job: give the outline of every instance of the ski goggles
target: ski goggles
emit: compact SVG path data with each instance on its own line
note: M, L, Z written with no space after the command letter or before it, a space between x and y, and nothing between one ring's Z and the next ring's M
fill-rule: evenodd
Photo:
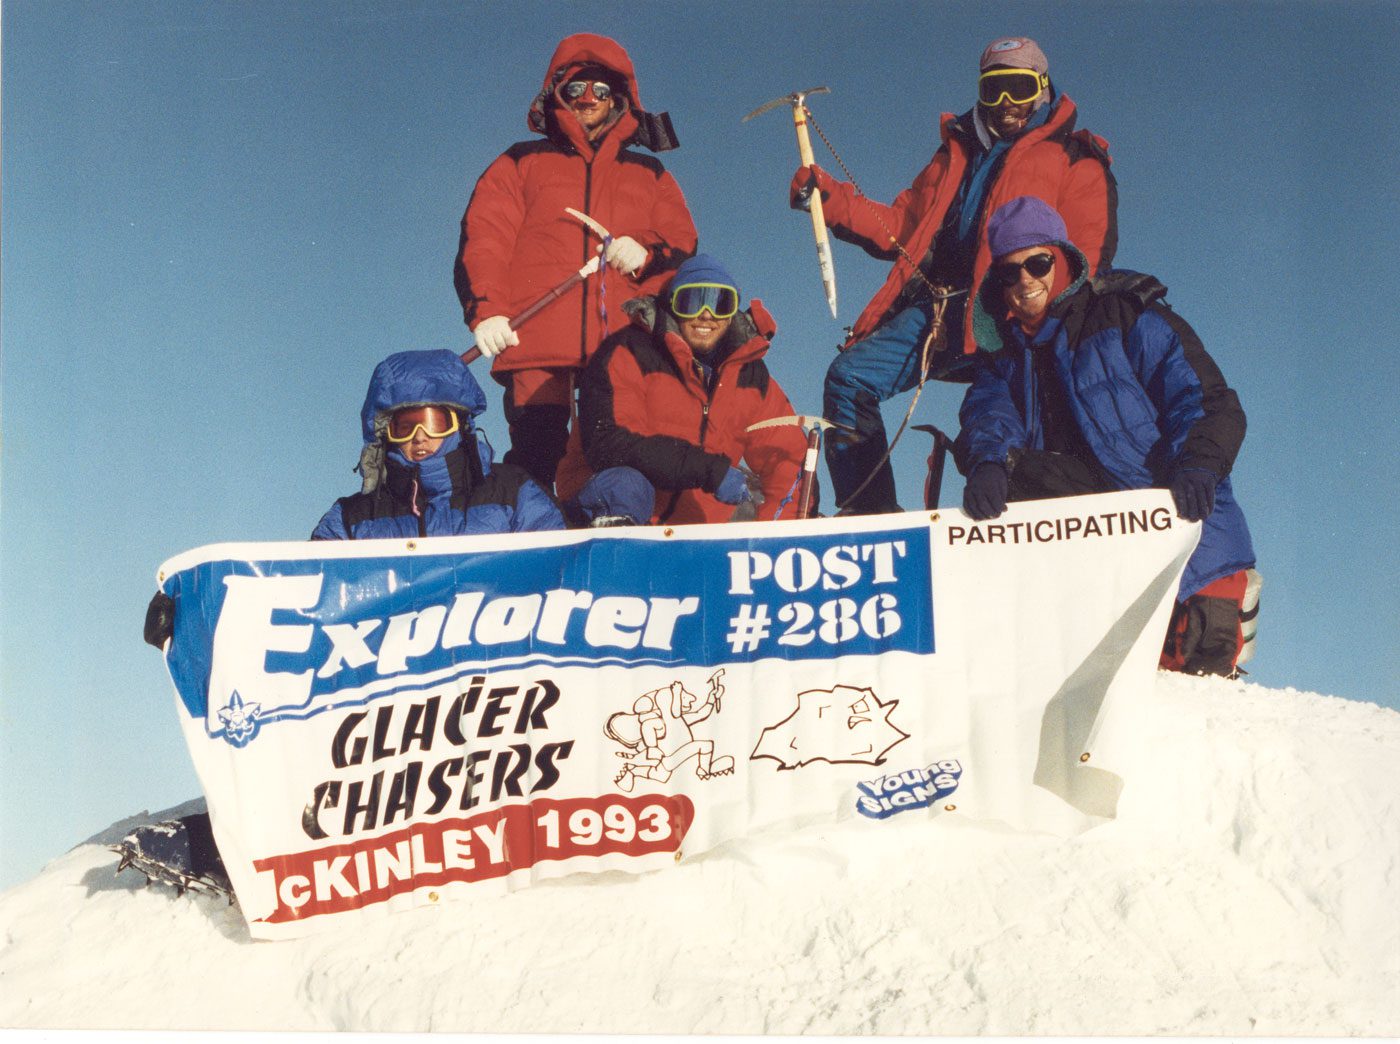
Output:
M429 438L440 439L459 431L458 417L454 411L438 406L408 407L397 411L390 415L386 434L389 441L395 443L406 443L411 441L420 429Z
M988 107L999 105L1004 98L1012 104L1023 104L1036 100L1049 85L1049 75L1022 69L992 69L981 74L978 85L978 97L980 102Z
M672 293L670 305L673 316L685 319L698 317L702 311L708 310L716 319L730 318L737 313L739 306L739 295L737 289L728 285L708 283L689 283L675 288Z
M1051 272L1056 261L1052 253L1036 253L1020 262L1005 262L994 264L991 268L993 275L1002 285L1009 286L1014 285L1020 281L1022 268L1034 278L1042 278Z
M591 89L593 97L600 102L609 100L613 94L613 90L609 84L603 81L572 80L565 83L562 89L563 97L569 101L579 100Z

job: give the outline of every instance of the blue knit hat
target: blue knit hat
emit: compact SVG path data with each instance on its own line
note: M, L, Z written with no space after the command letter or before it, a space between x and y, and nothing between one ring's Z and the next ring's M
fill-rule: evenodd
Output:
M685 260L677 269L670 285L672 288L694 283L713 283L733 287L738 291L738 284L720 262L709 254L698 254Z
M991 255L995 259L1028 247L1055 244L1068 243L1069 239L1065 222L1059 213L1041 199L1031 196L1020 196L999 207L988 221L987 239Z

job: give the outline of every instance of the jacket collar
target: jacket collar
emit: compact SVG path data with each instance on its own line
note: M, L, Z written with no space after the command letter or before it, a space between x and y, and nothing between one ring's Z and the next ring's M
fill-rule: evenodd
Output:
M1049 112L1043 124L1025 131L1010 143L1014 150L1059 135L1067 136L1073 132L1077 121L1077 108L1068 95L1058 94L1049 107ZM966 148L985 149L978 132L979 122L976 118L976 106L959 116L945 112L940 119L941 140L946 143L955 138Z
M409 502L414 498L414 483L427 500L469 489L472 485L471 470L465 455L467 450L459 432L446 438L438 452L419 462L411 462L396 449L390 449L386 456L386 486L395 499Z
M629 109L615 114L612 123L594 140L590 141L582 125L567 107L556 107L551 110L549 117L550 130L549 135L561 144L565 144L587 160L602 155L615 156L627 140L634 135L638 128L637 119Z

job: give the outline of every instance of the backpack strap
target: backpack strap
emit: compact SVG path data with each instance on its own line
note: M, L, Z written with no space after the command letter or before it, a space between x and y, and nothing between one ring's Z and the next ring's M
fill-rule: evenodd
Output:
M1142 313L1159 301L1162 307L1168 307L1164 299L1168 289L1155 276L1130 270L1110 269L1095 276L1087 282L1087 294L1083 289L1075 295L1063 322L1070 344L1079 344L1085 334L1085 327L1092 319L1093 331L1116 325L1121 329L1125 342L1130 330Z

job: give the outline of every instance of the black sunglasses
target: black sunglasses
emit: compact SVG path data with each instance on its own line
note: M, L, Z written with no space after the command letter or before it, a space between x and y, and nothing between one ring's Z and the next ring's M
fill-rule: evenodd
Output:
M1001 284L1009 286L1019 282L1022 268L1034 278L1042 278L1053 269L1055 262L1054 256L1049 253L1040 253L1032 255L1020 262L1004 262L993 265L991 271Z

